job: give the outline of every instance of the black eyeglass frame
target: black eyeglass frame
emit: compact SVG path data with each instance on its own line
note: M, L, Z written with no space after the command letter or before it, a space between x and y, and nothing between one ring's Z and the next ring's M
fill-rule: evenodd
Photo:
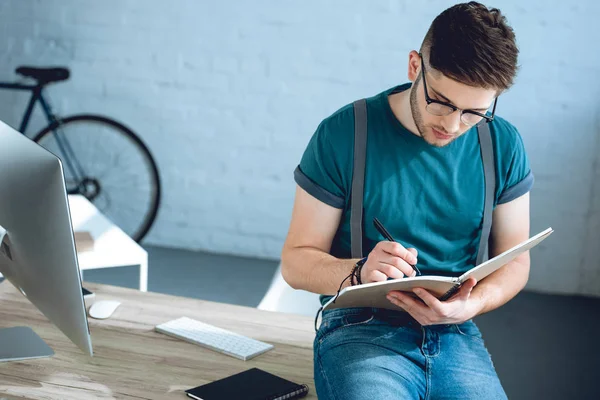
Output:
M480 124L484 121L488 124L494 120L495 113L498 97L495 98L492 109L491 116L488 116L482 113L472 110L463 110L450 103L445 102L433 99L428 95L428 93L425 75L425 67L423 57L421 53L419 54L421 61L421 70L424 90L425 98L427 105L433 104L433 103L448 107L453 110L453 111L445 115L439 115L432 113L428 110L432 115L443 116L447 116L459 110L461 114L460 118L462 123L468 126L474 126ZM465 123L462 117L464 113L472 114L478 116L482 118L482 120L475 124Z

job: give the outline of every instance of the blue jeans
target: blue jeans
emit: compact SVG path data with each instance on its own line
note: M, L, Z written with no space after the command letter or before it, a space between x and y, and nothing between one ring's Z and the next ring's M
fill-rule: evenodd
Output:
M472 320L459 325L444 325L422 326L405 312L371 308L347 308L325 311L314 344L314 375L318 398L322 400L342 400L417 399L507 399L498 378L480 332Z

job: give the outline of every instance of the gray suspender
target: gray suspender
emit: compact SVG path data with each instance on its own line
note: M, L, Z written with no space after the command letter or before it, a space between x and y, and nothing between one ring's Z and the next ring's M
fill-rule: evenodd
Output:
M476 264L479 265L486 257L487 247L491 230L493 205L495 194L496 183L495 176L495 166L492 141L488 123L484 123L477 127L481 154L484 169L485 187L484 212L483 219L482 230Z
M363 202L364 184L364 180L366 157L367 133L367 117L366 100L362 99L354 102L355 128L354 153L354 161L351 196L351 254L352 258L363 258L362 243Z
M367 131L367 118L366 99L361 99L353 103L355 119L354 161L351 197L351 258L363 258L362 243L364 178L366 159ZM485 258L492 222L492 215L495 185L495 167L492 143L488 123L477 126L483 165L484 169L485 189L484 212L480 242L476 260L476 265L480 264Z

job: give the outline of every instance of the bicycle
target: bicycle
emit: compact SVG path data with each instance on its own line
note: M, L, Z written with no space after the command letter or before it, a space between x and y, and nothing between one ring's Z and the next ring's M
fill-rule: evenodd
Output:
M36 83L0 82L0 89L31 91L31 96L18 130L25 135L34 108L38 100L48 121L48 125L35 135L31 139L56 155L61 160L68 194L81 194L93 203L99 210L137 242L141 241L148 232L156 217L160 203L161 188L157 165L147 146L133 131L121 123L104 116L91 114L80 114L62 118L55 115L43 92L48 84L69 80L70 70L64 67L50 68L40 68L21 66L15 69L15 73L23 77L33 79Z

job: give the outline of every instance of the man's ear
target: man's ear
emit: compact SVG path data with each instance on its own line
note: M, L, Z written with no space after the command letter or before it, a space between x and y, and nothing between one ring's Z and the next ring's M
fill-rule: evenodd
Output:
M412 50L409 54L408 65L408 79L414 83L420 73L421 65L421 58L416 50Z

